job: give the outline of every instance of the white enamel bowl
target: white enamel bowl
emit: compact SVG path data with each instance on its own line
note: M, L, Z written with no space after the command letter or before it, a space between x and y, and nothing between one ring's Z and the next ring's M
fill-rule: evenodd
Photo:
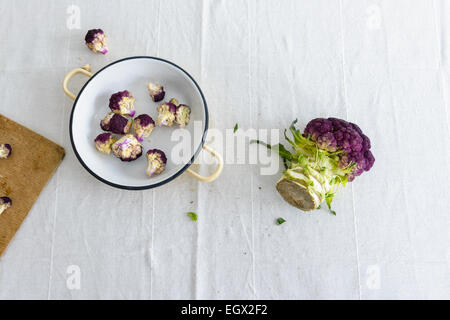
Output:
M193 78L183 69L171 62L159 58L143 56L122 59L108 65L94 74L90 72L89 66L72 70L66 76L63 82L64 92L71 98L75 100L72 110L69 127L72 146L77 157L84 168L99 180L114 187L132 190L139 190L153 188L169 182L181 174L186 170L199 180L208 182L217 178L222 171L223 163L221 156L203 144L208 127L208 111L205 99L200 88ZM189 131L190 137L190 148L189 155L185 155L185 162L172 161L171 153L173 148L180 142L170 138L175 128L163 127L156 127L150 136L143 141L144 153L139 159L132 162L122 162L111 154L107 155L97 151L94 145L94 140L97 135L102 132L99 123L109 111L109 98L113 93L124 90L130 91L135 98L136 115L144 113L149 114L155 121L157 116L156 108L159 103L152 102L147 89L148 81L163 84L166 93L163 101L167 101L171 98L176 98L179 102L191 106L191 119L185 130ZM203 177L188 169L202 148L217 158L218 165L216 170L211 176ZM168 159L165 171L159 175L149 178L145 173L147 163L145 151L155 148L160 149L164 151ZM68 88L68 84L71 78L77 73L86 74L89 78L76 97ZM194 133L194 124L198 132Z

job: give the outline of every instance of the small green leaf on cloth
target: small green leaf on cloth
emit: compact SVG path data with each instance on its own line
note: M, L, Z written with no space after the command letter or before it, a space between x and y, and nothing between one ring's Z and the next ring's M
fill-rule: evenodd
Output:
M187 214L191 219L193 221L197 221L198 219L198 217L196 213L192 212L188 212Z

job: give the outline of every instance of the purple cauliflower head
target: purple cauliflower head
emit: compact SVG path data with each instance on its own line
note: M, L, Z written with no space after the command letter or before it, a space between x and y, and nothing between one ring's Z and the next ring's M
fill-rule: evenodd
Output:
M173 103L169 102L165 103L163 103L158 106L157 109L158 112L157 123L160 126L172 126L175 121L176 117L175 115L176 113L176 107Z
M0 215L7 209L12 206L12 200L8 197L0 197Z
M113 144L111 148L114 155L118 158L124 161L128 162L133 161L140 157L142 154L143 147L133 135L129 134L124 136Z
M12 151L12 148L10 144L0 144L0 159L5 159L9 157Z
M111 112L101 121L100 126L102 130L109 131L116 134L126 134L129 132L132 125L132 120L126 117L119 114L113 113Z
M164 87L160 85L149 82L147 86L148 88L149 93L151 97L154 102L158 102L164 99L165 94Z
M127 115L131 117L134 117L135 113L134 104L135 99L128 90L124 90L124 91L117 92L113 94L110 98L109 103L109 107L112 111L112 112L124 115Z
M97 149L99 151L103 153L109 154L111 152L111 148L112 144L116 141L115 139L111 133L101 133L95 138L94 142Z
M147 114L143 114L138 116L134 119L134 128L135 134L138 140L138 141L142 142L143 140L149 136L155 127L155 123L153 119L148 115Z
M105 34L102 29L92 29L87 32L85 39L86 44L91 51L95 53L100 53L105 54L109 51L108 50L106 42L106 38Z
M339 158L339 166L342 168L347 168L354 163L352 171L348 174L349 181L353 181L355 177L360 175L365 171L369 171L373 165L375 160L373 155L370 150L371 144L369 139L356 124L348 122L344 120L335 118L318 118L310 121L305 128L303 136L310 137L312 141L315 141L320 149L327 150L331 152L340 151L344 151L337 154Z
M151 149L153 150L148 150L146 154L147 156L148 164L146 172L149 177L159 174L164 171L167 161L167 159L164 152L158 149Z

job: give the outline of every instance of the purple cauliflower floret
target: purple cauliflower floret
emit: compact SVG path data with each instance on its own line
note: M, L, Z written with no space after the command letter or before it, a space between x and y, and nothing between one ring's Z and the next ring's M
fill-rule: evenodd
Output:
M104 131L109 131L116 134L127 134L130 130L132 124L132 120L126 117L119 114L113 113L111 112L101 121L100 126Z
M149 82L147 88L148 86L149 93L151 97L154 102L158 102L164 99L165 94L164 87L160 85Z
M335 118L318 118L310 121L305 128L303 136L310 137L312 141L315 141L320 149L327 150L331 152L342 150L344 152L338 153L340 168L346 168L353 164L355 164L351 172L347 175L350 182L353 181L355 177L360 175L365 171L369 171L373 165L375 160L373 155L370 150L371 144L369 139L356 124L348 122L344 120Z
M180 105L177 99L173 98L172 98L168 101L171 103L172 103L177 107Z
M191 110L189 106L182 104L180 104L176 109L176 115L175 113L176 121L175 119L176 123L181 127L179 128L183 128L189 123L190 119L190 114Z
M320 135L316 137L316 142L319 148L331 151L332 152L336 151L337 142L332 133L331 132L327 132Z
M111 148L112 144L116 141L112 134L110 133L101 133L95 138L94 143L95 141L95 146L97 150L103 153L109 154L111 152Z
M318 119L311 120L307 125L304 131L305 135L310 135L310 136L314 141L318 138L317 137L328 132L331 132L333 127L332 123L330 120L321 118L316 118Z
M176 113L176 107L173 103L167 102L168 103L163 103L158 106L157 109L158 112L157 123L160 126L172 126L175 121L176 117L175 115Z
M147 156L148 164L146 172L149 177L159 174L164 171L167 161L167 159L164 152L158 149L151 149L153 150L148 150L146 154Z
M138 140L138 141L142 142L143 140L149 136L155 127L155 123L153 119L148 115L147 114L143 114L138 116L134 119L134 128L135 134Z
M129 162L135 160L141 156L143 148L137 139L133 135L129 134L124 136L112 145L112 151L115 156L123 161Z
M112 118L115 114L116 113L111 112L107 114L103 120L101 120L100 125L101 129L105 131L109 131L110 127L110 122Z
M135 99L128 90L124 90L113 94L110 98L109 103L109 108L115 113L121 114L123 115L127 115L131 117L134 117L135 113L134 104Z
M9 157L12 151L12 148L10 144L0 144L0 159L5 159Z
M85 39L86 44L91 51L95 53L100 53L105 54L109 51L108 50L106 42L106 38L105 34L102 29L92 29L87 32Z
M12 206L12 200L8 197L0 197L0 215L7 209Z

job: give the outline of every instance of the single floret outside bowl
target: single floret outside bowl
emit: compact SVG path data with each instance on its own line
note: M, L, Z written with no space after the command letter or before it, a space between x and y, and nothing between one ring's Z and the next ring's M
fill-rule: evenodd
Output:
M5 159L9 157L10 156L12 152L12 148L10 144L0 144L0 159Z
M0 215L7 209L12 206L12 200L8 197L0 197Z
M87 33L85 37L85 42L88 47L92 52L97 53L106 54L108 51L106 40L106 36L103 30L101 29L92 29L87 32Z

